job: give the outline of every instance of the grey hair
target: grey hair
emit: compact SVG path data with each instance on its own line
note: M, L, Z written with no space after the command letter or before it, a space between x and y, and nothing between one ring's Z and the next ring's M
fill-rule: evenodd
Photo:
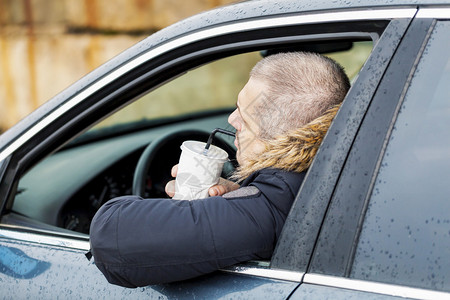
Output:
M278 53L267 57L255 65L250 74L251 78L261 81L267 86L262 98L265 101L259 101L256 107L256 111L259 128L259 138L264 141L273 139L294 129L299 128L319 117L332 107L342 102L350 86L350 82L342 67L335 61L319 54L304 52Z

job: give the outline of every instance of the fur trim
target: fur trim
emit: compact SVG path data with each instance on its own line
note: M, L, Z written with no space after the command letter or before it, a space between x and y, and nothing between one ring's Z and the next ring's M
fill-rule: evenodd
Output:
M315 119L301 128L293 130L285 135L279 136L272 140L268 141L264 141L265 145L265 151L258 155L258 159L251 159L243 166L238 168L231 178L240 182L256 171L266 168L276 168L288 171L298 172L302 172L309 168L330 125L341 105L336 105L330 109L323 115Z

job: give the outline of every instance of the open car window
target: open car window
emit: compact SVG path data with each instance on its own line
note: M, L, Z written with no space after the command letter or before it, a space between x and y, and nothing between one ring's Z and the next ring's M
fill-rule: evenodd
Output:
M40 162L20 179L18 190L12 209L13 213L21 216L21 224L24 224L23 218L30 218L30 227L36 227L35 222L88 234L91 220L98 208L111 198L132 194L133 176L137 162L145 146L162 135L172 131L190 129L208 132L217 127L228 128L227 117L235 106L237 95L248 79L250 69L264 56L264 51L255 51L217 60L194 69L162 85L103 120L72 142L66 147ZM147 177L146 197L165 197L164 186L170 178L170 167L177 162L179 154L175 151L168 150L155 159L161 162ZM373 42L354 42L352 47L332 53L325 53L343 65L350 78L354 80L371 51ZM14 223L14 218L6 218L7 222ZM232 138L227 141L232 146Z

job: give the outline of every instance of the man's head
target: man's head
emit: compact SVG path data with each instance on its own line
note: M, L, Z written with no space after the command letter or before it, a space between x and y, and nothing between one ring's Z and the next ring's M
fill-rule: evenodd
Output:
M301 127L321 116L332 107L342 102L350 86L349 80L342 68L333 60L317 54L298 52L294 53L284 53L272 55L258 62L250 73L250 79L238 95L237 108L229 117L229 123L236 128L236 145L238 149L237 157L241 165L263 151L267 142Z

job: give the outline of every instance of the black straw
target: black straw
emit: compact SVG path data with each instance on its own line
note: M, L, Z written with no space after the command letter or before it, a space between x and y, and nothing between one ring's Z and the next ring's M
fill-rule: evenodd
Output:
M208 139L206 144L205 149L206 151L209 150L210 146L212 143L214 136L217 132L225 134L231 136L235 137L235 133L230 131L219 128L217 128L213 130Z

